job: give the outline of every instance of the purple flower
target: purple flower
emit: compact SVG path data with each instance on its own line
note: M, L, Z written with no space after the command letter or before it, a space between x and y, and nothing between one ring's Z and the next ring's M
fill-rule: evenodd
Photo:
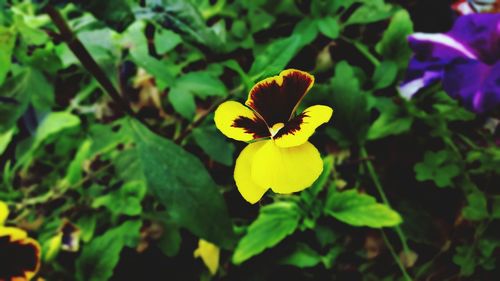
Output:
M409 43L415 54L410 62L405 83L400 88L401 95L410 99L419 89L440 80L444 89L450 96L461 101L464 106L470 110L480 113L491 110L500 104L500 14L472 14L458 18L453 27L448 33L440 34L415 33L409 37Z

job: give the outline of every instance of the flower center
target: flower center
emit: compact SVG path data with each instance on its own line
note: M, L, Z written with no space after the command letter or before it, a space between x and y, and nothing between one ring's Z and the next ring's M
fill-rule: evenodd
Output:
M269 127L269 132L271 133L271 137L274 137L279 131L281 129L284 127L284 123L278 123L274 124L270 129Z

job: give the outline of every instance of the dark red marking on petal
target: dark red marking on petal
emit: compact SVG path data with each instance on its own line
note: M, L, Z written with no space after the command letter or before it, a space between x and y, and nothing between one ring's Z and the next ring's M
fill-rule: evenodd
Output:
M279 84L280 76L278 76L266 79L256 84L249 93L249 97L246 104L261 116L270 127L277 123L287 123L292 116L297 106L314 82L314 78L308 73L296 70L285 71L283 76L281 85Z
M38 266L40 257L39 248L30 241L23 240L11 241L11 236L2 236L0 239L0 259L1 263L0 270L0 280L10 280L14 277L25 277L25 272L32 272L36 271Z
M241 116L239 117L233 121L232 127L240 128L244 129L246 133L252 134L254 139L256 139L270 137L270 133L268 128L266 124L261 119L257 118L253 119L246 117Z
M279 130L274 137L274 139L276 139L288 134L295 135L296 132L300 130L302 124L304 124L304 118L309 117L306 113L301 113L286 123L284 127Z

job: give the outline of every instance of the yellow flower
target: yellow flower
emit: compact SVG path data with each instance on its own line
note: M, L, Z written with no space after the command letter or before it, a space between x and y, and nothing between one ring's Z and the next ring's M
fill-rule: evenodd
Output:
M198 247L194 252L194 257L196 258L200 256L206 266L209 270L211 274L211 275L215 275L218 269L219 263L220 249L215 245L205 240L201 239L200 238Z
M5 203L0 201L0 280L9 280L22 281L29 280L38 272L40 265L40 247L38 242L28 237L26 232L18 228L12 227L6 227L2 225L8 216L8 209Z
M220 105L216 110L214 120L218 129L228 137L240 141L251 142L241 153L236 162L234 173L234 177L238 190L247 201L253 204L260 200L266 191L270 188L276 193L287 194L300 191L312 185L321 173L323 168L323 164L319 152L308 140L318 126L329 121L333 112L330 107L322 105L315 105L307 108L301 113L296 116L295 112L300 102L314 84L314 77L308 73L293 69L282 71L279 75L262 80L252 88L244 105L234 101L228 101Z

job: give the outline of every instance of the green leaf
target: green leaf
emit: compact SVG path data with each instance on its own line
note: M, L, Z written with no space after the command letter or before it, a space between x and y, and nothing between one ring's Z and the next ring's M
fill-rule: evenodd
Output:
M250 69L249 74L255 80L260 80L260 78L266 77L277 74L286 67L286 66L302 47L302 39L300 35L293 35L287 38L278 39L273 41L261 52L254 54L256 58Z
M391 85L397 77L398 71L398 67L396 63L392 61L388 60L386 60L381 63L376 69L372 78L374 85L373 89L376 90L385 88Z
M91 149L92 141L87 139L80 146L74 158L70 163L65 176L63 180L63 185L71 186L76 184L77 182L81 180L82 176L83 166L84 162L88 157Z
M487 201L485 195L481 192L475 192L467 196L468 205L462 211L464 218L468 220L474 221L478 221L486 219L489 215L487 207Z
M383 204L377 203L374 197L366 194L361 194L354 190L348 190L343 192L330 192L325 205L325 213L345 223L355 226L366 226L376 228L396 226L402 222L401 216L395 211L388 206Z
M400 69L405 69L407 66L412 53L407 41L408 36L413 33L413 24L409 14L406 10L402 9L394 14L389 26L385 31L381 40L376 46L376 51L386 59L390 59L397 63Z
M16 128L12 128L9 130L4 132L0 132L0 155L2 155L5 150L8 146L11 141L13 136L17 130Z
M91 1L80 1L82 7L92 13L97 19L101 20L111 27L119 32L123 31L136 19L129 5L130 1L124 0L117 0L99 1L93 0Z
M344 137L354 143L362 143L365 139L369 124L369 115L367 94L361 90L361 83L356 74L356 69L350 65L345 61L340 61L335 68L335 75L331 81L331 88L330 92L336 94L332 94L330 99L331 103L334 107L336 122L335 130L340 131Z
M49 112L54 104L55 102L54 91L54 87L45 77L42 72L38 70L32 69L31 76L29 81L31 94L31 101L35 109L41 112Z
M12 52L13 54L16 38L16 33L14 28L8 28L0 25L0 85L2 85L9 71L11 65L12 57Z
M227 90L222 82L207 71L201 71L197 72L191 72L177 79L171 89L168 96L169 100L176 111L184 117L191 120L194 116L196 108L195 97L203 99L212 96L216 96L223 97L227 96Z
M234 155L235 149L234 144L228 142L226 138L221 134L217 131L215 127L199 127L193 130L192 135L195 141L203 150L210 158L217 162L227 166L232 166L234 162L233 153Z
M197 236L214 243L225 248L232 248L234 240L232 225L223 198L218 187L214 182L199 159L187 152L171 141L154 134L137 121L130 121L138 151L138 155L148 187L157 197L177 224L188 229Z
M392 7L390 4L386 4L383 0L365 0L363 5L362 5L357 9L354 12L344 24L344 25L361 24L367 24L383 20L391 16L392 14Z
M180 249L182 239L179 227L169 220L163 218L163 233L162 237L158 240L156 245L162 252L164 254L169 257L172 257L177 255Z
M79 117L72 114L68 112L50 112L43 120L37 129L32 149L35 150L48 138L57 134L64 130L68 129L73 128L80 125L80 121Z
M119 260L121 252L124 246L132 246L137 243L139 236L139 232L141 225L141 221L127 221L121 225L92 240L89 244L84 246L82 253L76 262L76 279L80 281L106 281L113 275L113 271Z
M330 17L327 17L317 20L317 24L320 31L326 36L332 39L337 39L340 33L340 27L338 23L334 18Z
M416 175L416 179L420 181L433 180L438 187L447 187L452 185L452 179L460 174L460 170L459 166L452 161L452 156L447 150L442 150L437 152L427 151L424 156L424 160L416 164L414 168Z
M0 132L4 132L10 129L24 113L29 103L31 96L31 91L28 91L31 72L28 68L13 76L7 79L4 84L0 86Z
M173 49L179 44L182 42L182 38L177 34L176 33L169 30L157 28L155 32L154 42L156 51L160 54L163 54L168 52Z
M146 193L146 187L142 181L133 181L131 182L127 182L118 189L110 193L100 197L94 198L92 205L93 208L98 208L102 206L106 207L110 212L116 215L120 215L120 214L132 216L141 214L142 210L141 202L144 197Z
M398 106L389 98L384 98L380 97L375 99L375 106L380 113L380 115L371 126L368 131L367 135L367 139L372 140L383 138L390 135L397 135L409 131L410 128L413 122L413 118L403 111L402 107Z
M216 26L212 28L208 26L198 10L190 1L178 0L162 0L160 1L147 1L150 2L157 2L148 5L152 12L156 14L155 18L160 24L180 34L185 38L193 42L205 45L215 52L224 52L226 48L224 39L220 31L217 30Z
M239 242L236 248L232 259L234 264L239 264L260 253L266 249L274 246L297 229L300 218L300 211L298 207L295 203L282 201L284 202L278 202L262 207L256 220L250 225L246 234Z
M279 261L279 264L287 265L291 265L300 268L306 268L313 267L319 264L322 260L322 256L308 246L307 244L299 243L293 250L293 252Z

